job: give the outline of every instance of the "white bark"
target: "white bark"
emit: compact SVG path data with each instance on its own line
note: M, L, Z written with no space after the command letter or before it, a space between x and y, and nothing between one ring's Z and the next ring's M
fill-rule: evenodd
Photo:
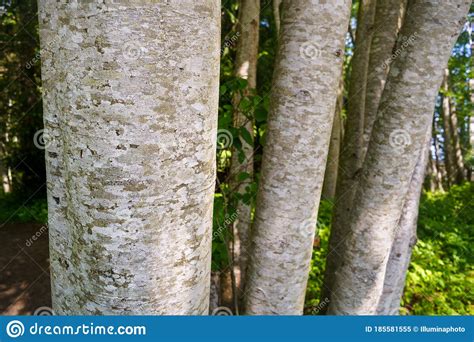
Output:
M343 55L344 39L349 18L350 1L288 0L283 3L279 53L274 74L272 97L267 138L263 156L261 177L251 243L251 255L249 264L245 307L247 314L302 314L318 208L325 167Z
M343 77L341 77L339 84L333 123L326 167L322 192L322 199L334 199L335 196L337 179L339 166L339 158L342 136L342 120L344 85Z
M373 34L370 51L365 98L365 107L363 157L365 157L366 152L382 94L395 50L396 40L404 18L407 4L407 0L377 0L375 18L373 28Z
M421 152L411 179L408 192L405 199L401 217L396 230L395 235L386 269L383 291L378 304L377 311L377 315L398 315L400 310L400 303L405 284L406 275L410 262L413 247L415 246L417 239L416 235L420 198L428 162L431 144L431 125L426 135L424 146Z
M215 155L219 70L220 4L218 0L195 1L187 0L160 2L150 0L91 2L62 2L39 0L40 33L42 49L45 127L52 140L46 152L47 165L53 308L57 314L207 314L209 304L212 210L215 175Z
M376 0L360 0L359 6L354 54L351 63L351 72L348 93L348 105L343 140L340 153L339 164L339 173L336 185L335 205L329 243L329 253L327 259L324 284L325 293L321 297L331 299L331 290L334 280L334 276L340 262L340 254L341 240L347 233L345 229L346 224L350 219L349 215L355 193L355 188L363 159L363 140L366 86L369 61L369 54L371 46L372 28L374 20Z
M392 64L383 94L363 168L351 212L351 221L346 228L348 235L344 241L344 256L340 267L336 273L329 310L329 314L375 314L378 302L382 292L386 267L396 227L402 212L403 204L418 157L423 146L425 134L429 126L437 92L441 83L443 71L468 10L470 1L464 0L437 1L433 0L422 0L409 3L406 19L401 31L401 38L414 39L416 43L405 46L402 52Z

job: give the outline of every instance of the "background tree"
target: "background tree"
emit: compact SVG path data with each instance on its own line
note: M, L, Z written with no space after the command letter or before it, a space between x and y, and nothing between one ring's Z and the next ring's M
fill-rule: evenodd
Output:
M324 4L303 0L299 1L283 1L281 33L279 39L280 48L274 74L269 124L263 157L249 265L245 305L247 314L302 314L317 213L330 137L330 129L334 115L336 97L343 56L344 38L350 11L350 3L346 1Z
M414 3L409 3L406 19L401 31L401 36L410 39L425 38L405 47L405 51L392 64L382 98L357 190L357 201L352 208L350 221L347 228L348 235L344 242L343 264L337 269L329 312L333 314L374 314L382 291L386 265L394 235L396 225L401 215L403 203L416 162L422 148L425 134L431 122L431 111L436 93L442 80L442 74L451 50L470 5L468 1L456 1L443 4L442 8L427 1ZM431 20L436 14L440 21ZM401 48L402 37L396 48ZM417 79L416 83L410 81L413 76ZM435 39L438 44L433 44L430 39Z

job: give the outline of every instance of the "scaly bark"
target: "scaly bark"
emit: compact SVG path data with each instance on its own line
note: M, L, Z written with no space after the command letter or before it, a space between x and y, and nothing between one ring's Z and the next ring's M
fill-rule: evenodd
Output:
M267 137L263 155L262 169L252 236L245 305L247 314L302 314L316 224L316 219L326 162L337 93L344 52L344 37L349 19L350 1L323 2L312 0L284 0L282 8L283 15L279 50L274 74L272 95Z
M431 125L426 135L425 143L420 155L410 182L409 189L405 199L402 214L395 232L395 237L392 246L385 274L385 278L382 295L379 301L377 311L377 315L399 315L400 303L405 284L406 275L412 254L412 250L416 243L417 239L417 224L419 209L420 197L427 167L431 144Z
M364 136L363 153L364 158L368 146L380 101L390 67L390 65L395 55L394 49L399 31L403 22L404 16L406 9L407 0L377 0L374 24L374 31L370 48L370 52L365 99Z
M382 97L367 154L362 170L351 212L351 220L344 229L349 233L344 240L343 259L336 273L329 310L329 314L375 314L383 288L386 267L398 221L401 216L404 201L417 160L424 145L425 135L430 125L432 112L444 69L469 7L470 1L464 0L454 0L441 3L433 0L409 1L407 13L400 35L399 48L404 39L414 39L416 44L406 44L403 51L392 64Z
M237 149L233 149L230 172L232 176L230 183L231 187L239 196L235 208L238 216L233 225L234 237L233 241L232 256L236 284L228 283L231 277L223 274L222 289L222 305L233 308L235 300L239 301L242 296L248 257L249 234L251 225L251 203L247 203L242 199L253 180L253 146L242 140L243 163L239 161ZM240 36L237 47L235 65L235 76L247 80L248 88L244 90L244 95L248 95L256 88L257 78L257 65L259 41L259 24L260 0L240 0L239 17L237 26ZM236 128L244 127L253 138L254 124L245 114L237 109L240 102L240 96L236 95L233 100L235 107L233 122ZM243 172L251 176L244 181L238 181L237 177ZM232 293L233 284L237 289L237 293ZM231 270L227 270L222 273L227 273Z
M342 146L339 161L339 169L336 187L335 204L329 244L329 253L327 258L323 293L321 298L331 298L330 290L334 280L334 276L340 261L340 253L341 241L347 233L345 229L347 223L350 218L349 213L355 193L355 187L360 169L363 161L363 140L365 100L370 47L373 32L372 28L375 14L375 0L361 0L359 6L354 55L351 62L351 72L348 93L348 106Z
M322 192L322 199L334 199L336 190L337 179L339 164L339 158L342 136L342 119L344 87L344 81L342 76L339 85L333 123L326 167Z
M53 307L57 314L93 315L112 314L208 314L211 250L212 209L215 180L215 158L219 71L220 2L216 0L196 1L187 0L160 2L149 0L110 2L62 2L39 0L40 33L42 50L45 126L53 140L46 152L47 168Z

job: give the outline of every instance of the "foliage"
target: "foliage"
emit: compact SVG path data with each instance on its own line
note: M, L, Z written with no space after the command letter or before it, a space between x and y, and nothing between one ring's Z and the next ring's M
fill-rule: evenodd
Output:
M0 197L0 221L3 225L11 223L19 223L36 222L46 224L47 222L47 203L45 199L33 199L24 203L23 203L22 199L15 195L4 195Z
M461 186L453 186L448 193L430 193L424 194L421 201L418 228L418 241L413 251L413 255L407 276L407 280L401 310L401 314L424 315L474 315L474 251L472 247L474 243L474 215L472 198L474 197L474 183L467 183ZM318 231L314 249L306 296L305 314L318 314L324 305L324 298L320 298L322 290L326 257L328 249L328 243L332 205L329 201L322 201L320 208L318 220Z
M428 193L424 195L420 207L420 213L418 229L418 241L413 251L413 255L407 278L404 296L402 302L402 313L419 315L442 314L446 315L461 314L474 314L474 252L472 248L474 241L474 215L472 198L474 194L474 183L467 183L461 186L453 186L448 193Z

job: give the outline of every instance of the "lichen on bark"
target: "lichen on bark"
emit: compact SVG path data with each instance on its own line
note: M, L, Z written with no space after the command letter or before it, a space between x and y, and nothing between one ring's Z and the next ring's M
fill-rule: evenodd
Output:
M59 314L207 314L209 302L212 214L215 173L215 160L219 67L220 21L220 1L214 0L197 2L189 0L156 1L152 0L126 1L96 1L62 2L39 0L39 11L44 97L45 127L53 140L46 152L47 166L53 308Z

